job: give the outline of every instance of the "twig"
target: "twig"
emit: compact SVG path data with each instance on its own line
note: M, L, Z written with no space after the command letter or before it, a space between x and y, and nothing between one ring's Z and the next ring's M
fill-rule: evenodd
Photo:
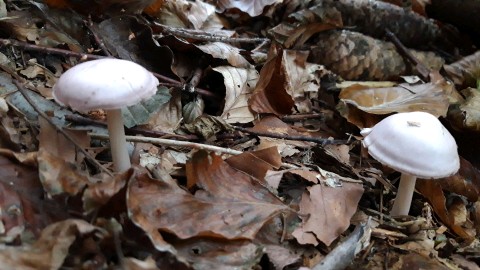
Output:
M23 42L15 40L7 39L0 39L0 46L12 46L21 48L25 50L31 51L35 51L44 53L49 54L60 55L74 57L87 60L96 59L100 59L105 58L105 56L93 55L94 54L79 53L67 50L62 49L45 47L27 43L28 42Z
M217 42L238 43L262 43L271 42L270 39L264 38L235 38L227 36L218 36L213 33L199 30L180 28L173 27L161 24L157 22L153 22L154 25L162 28L164 32L180 37L185 38L198 40L203 41Z
M199 140L198 136L194 135L181 135L166 133L165 132L149 130L137 127L131 128L125 128L126 134L140 134L146 136L153 137L174 138L178 140ZM82 116L76 115L65 115L65 120L78 124L83 125L91 125L96 126L107 127L107 123L102 121L94 120Z
M53 122L33 101L28 95L27 91L21 82L19 82L23 80L20 78L13 80L14 83L20 92L26 100L38 114L40 116L43 118L60 133L68 140L73 143L80 152L85 155L85 158L91 162L101 170L105 172L110 176L114 175L106 168L95 159L84 149L77 144L74 138L67 133L60 127L56 125Z
M424 81L429 81L429 75L432 71L428 68L415 57L401 42L395 35L395 34L387 29L385 32L387 37L396 47L400 54L404 56L407 60L411 62L415 67Z
M21 48L28 51L34 51L41 52L46 54L59 55L80 58L78 59L87 60L100 59L107 58L107 56L103 56L91 54L83 53L79 53L67 50L55 48L45 47L27 43L15 40L8 39L4 39L0 38L0 46L12 46ZM179 87L182 87L182 83L176 80L160 74L153 72L151 73L160 80L169 83L173 83ZM196 92L204 96L207 96L219 99L216 95L209 91L204 89L199 88L195 88Z
M197 143L182 141L173 140L157 138L146 137L134 136L126 136L126 141L148 143L164 145L170 146L181 147L186 147L195 149L199 149L217 152L227 154L233 155L237 155L243 153L242 151L235 150L227 148ZM99 134L93 133L88 134L93 138L99 139L106 140L108 139L108 135Z
M282 121L291 122L300 121L308 119L320 119L324 118L324 114L318 113L311 113L307 114L300 114L286 115L281 117Z
M110 57L112 57L112 55L101 38L97 35L97 33L93 27L93 22L90 15L88 17L88 21L84 23L94 38L95 41L100 50L106 55Z
M352 143L348 140L335 140L320 138L315 138L307 136L295 136L285 135L274 133L268 132L252 131L254 130L233 126L236 130L254 135L268 137L288 140L292 140L305 141L318 143L323 145L336 144L349 144Z

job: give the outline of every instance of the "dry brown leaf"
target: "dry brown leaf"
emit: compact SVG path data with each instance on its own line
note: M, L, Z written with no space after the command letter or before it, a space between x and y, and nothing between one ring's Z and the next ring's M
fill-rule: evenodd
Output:
M323 70L323 66L309 63L307 61L308 52L302 51L284 50L277 46L272 46L269 53L269 58L260 71L260 78L256 86L253 94L249 102L250 108L254 111L260 113L272 113L278 115L289 114L294 110L294 105L299 107L302 113L311 112L310 98L314 98L318 96L319 79Z
M452 261L462 269L471 270L479 270L480 268L476 263L470 260L469 260L463 256L458 254L454 254L449 257L453 260Z
M435 259L415 253L409 253L411 254L401 255L398 257L398 261L394 264L388 269L397 270L421 269L423 269L449 270L450 268L445 266L440 263Z
M465 197L471 202L475 202L478 201L480 193L480 173L478 169L473 166L470 162L463 158L460 158L460 168L458 172L454 175L450 177L439 179L437 180L442 188L443 189Z
M157 15L158 20L167 25L188 28L208 30L208 29L220 31L224 26L218 15L216 13L216 7L203 1L196 1L194 2L186 0L177 0L175 1L165 1L165 5Z
M302 195L302 200L300 204L300 212L302 215L303 223L295 230L293 234L299 243L304 244L312 244L317 245L320 241L328 246L342 233L347 229L350 224L350 220L357 208L358 203L364 191L362 185L350 183L343 183L343 186L336 188L326 187L320 184L309 187L307 192Z
M437 181L433 180L428 180L418 179L417 181L416 188L430 203L432 206L436 215L440 218L442 222L456 234L467 241L471 241L474 239L474 235L469 234L464 228L456 224L448 211L446 207L446 199L442 189L440 185Z
M152 257L149 257L142 261L135 258L127 257L122 260L124 270L159 270L155 261Z
M214 42L201 45L196 45L197 48L215 58L227 60L230 65L237 68L250 69L255 68L240 54L241 50L240 49L229 44L220 42Z
M462 91L462 95L466 96L466 100L462 103L451 108L448 113L448 117L451 121L458 129L477 132L480 131L480 90L472 88L467 88Z
M282 165L282 161L280 156L276 147L269 148L250 152L245 152L239 155L233 156L225 160L231 167L243 172L257 180L263 182L265 177L268 170L277 169Z
M273 4L279 1L275 0L244 0L240 1L236 0L221 0L217 2L217 7L221 13L226 10L231 9L238 9L248 14L252 17L258 16L262 14L265 7Z
M61 157L64 161L72 163L81 163L83 160L83 155L78 151L76 146L70 141L66 139L64 135L60 133L50 124L44 119L40 117L39 119L40 131L38 138L39 142L39 149L46 151L53 155L57 157ZM71 136L75 141L78 146L84 149L90 147L90 138L87 130L73 130L65 129L65 132Z
M4 149L0 149L0 181L3 187L0 206L2 209L0 212L1 220L4 230L0 235L4 237L7 232L15 226L24 226L24 222L28 223L28 226L22 227L27 229L37 235L45 226L53 221L67 216L65 211L44 197L44 192L38 176L38 169L36 166L37 153L15 153L9 150ZM21 229L18 233L22 233Z
M263 248L248 241L242 240L233 240L225 241L217 239L205 238L194 238L190 239L173 241L173 244L178 251L179 255L185 258L185 260L191 263L193 269L224 269L228 270L247 269L252 269L260 260L263 253Z
M82 236L96 232L102 232L99 228L92 225L82 220L69 219L64 221L51 224L43 230L39 239L33 245L24 245L20 247L11 246L2 248L0 252L0 269L45 270L59 269L63 264L65 258L68 254L70 247L77 237ZM101 234L96 235L101 237Z
M105 174L96 175L96 176L92 178L84 192L82 198L83 204L83 208L84 212L88 214L102 206L108 203L111 198L118 193L124 188L127 182L134 174L134 170L131 169L121 173L116 174L112 177ZM113 209L110 209L113 214Z
M133 220L148 232L154 229L173 233L182 239L198 236L207 236L231 239L244 238L253 239L260 228L274 216L283 211L290 211L289 208L262 186L243 173L232 168L218 156L201 151L196 153L187 165L187 177L190 181L195 182L200 189L193 195L181 188L173 181L161 181L149 178L146 174L138 176L130 182L128 192L128 207Z
M228 123L247 123L254 120L254 115L248 105L248 101L258 80L258 72L253 68L246 69L227 66L214 67L213 70L220 73L224 77L225 92L225 103L221 117Z
M362 123L355 122L355 116L351 116L350 108L353 106L366 113L383 115L395 112L399 112L422 111L430 113L436 116L446 116L449 105L448 97L442 88L435 84L431 83L424 83L426 84L414 85L402 84L396 87L380 88L370 88L360 85L356 85L343 89L339 96L341 99L337 107L341 114L349 121L363 129Z
M73 164L66 161L63 158L56 156L45 150L40 149L38 153L39 172L39 176L45 190L50 196L59 195L57 194L67 193L71 195L75 195L82 191L85 186L89 183L88 175L86 172L79 169Z
M172 132L177 129L182 119L182 114L181 91L174 90L170 91L172 96L169 101L161 105L159 109L151 115L148 121L147 126L155 131Z

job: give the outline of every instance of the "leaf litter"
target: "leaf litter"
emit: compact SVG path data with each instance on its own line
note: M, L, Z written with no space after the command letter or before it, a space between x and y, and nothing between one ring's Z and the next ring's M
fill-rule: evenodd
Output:
M61 0L0 2L2 34L0 45L0 269L226 269L406 269L478 269L480 215L478 139L478 58L475 30L465 30L464 25L475 25L473 17L449 18L441 10L447 6L469 13L450 1L413 1L409 7L402 1L250 1L201 1L137 0L83 1ZM421 110L439 116L460 145L461 167L457 174L437 181L419 180L409 216L389 217L399 175L371 158L361 146L360 128L370 127L392 113ZM132 140L127 146L133 161L132 169L113 175L110 154L102 109L82 114L57 105L51 95L53 85L61 74L79 62L112 56L133 61L147 68L162 82L155 97L123 111ZM392 16L402 23L388 23ZM155 133L161 140L145 137ZM387 28L397 40L383 32Z

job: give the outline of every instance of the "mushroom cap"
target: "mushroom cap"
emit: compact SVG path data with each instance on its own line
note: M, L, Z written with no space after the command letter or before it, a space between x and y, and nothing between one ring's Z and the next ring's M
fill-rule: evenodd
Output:
M460 167L459 156L457 150L457 146L454 138L435 116L424 112L410 112L394 114L384 119L372 128L362 129L361 134L365 137L362 143L368 150L369 154L379 162L396 170L402 173L410 174L422 178L440 178L449 176L456 173Z
M59 103L70 107L75 110L83 112L95 109L118 109L124 107L133 105L152 96L156 93L159 82L153 75L153 74L141 66L133 62L125 60L109 58L94 60L82 63L75 66L64 73L53 87L53 97Z

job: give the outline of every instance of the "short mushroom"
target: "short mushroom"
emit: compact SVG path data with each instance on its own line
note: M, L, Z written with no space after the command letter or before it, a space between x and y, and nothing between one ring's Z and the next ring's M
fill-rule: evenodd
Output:
M121 112L121 108L133 105L152 96L156 93L159 82L150 72L141 66L131 61L108 58L95 60L82 63L75 66L64 73L53 87L53 97L59 103L68 106L77 111L84 112L96 109L105 109L107 116L107 123L109 132L110 144L115 171L120 172L128 170L131 166L125 135L123 121Z
M460 165L456 142L454 138L435 116L425 112L407 112L394 114L382 120L372 128L365 128L360 133L365 137L362 143L371 156L381 163L400 172L401 176L396 198L390 214L391 216L408 215L415 187L416 178L434 179L446 177L455 174L459 169Z

